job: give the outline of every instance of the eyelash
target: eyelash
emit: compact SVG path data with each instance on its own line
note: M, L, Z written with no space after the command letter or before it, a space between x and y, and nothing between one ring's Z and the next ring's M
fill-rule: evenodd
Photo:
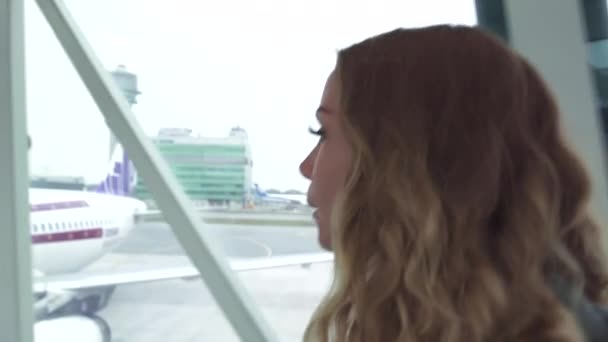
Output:
M324 138L325 134L325 130L322 128L315 130L310 127L309 128L309 133L310 133L317 136L321 137L321 139Z

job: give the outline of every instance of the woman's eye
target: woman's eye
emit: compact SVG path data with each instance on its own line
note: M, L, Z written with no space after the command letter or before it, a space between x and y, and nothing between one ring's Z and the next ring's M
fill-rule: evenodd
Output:
M314 135L319 136L322 140L325 136L325 130L322 128L317 129L319 130L315 130L310 127L309 128L309 132Z

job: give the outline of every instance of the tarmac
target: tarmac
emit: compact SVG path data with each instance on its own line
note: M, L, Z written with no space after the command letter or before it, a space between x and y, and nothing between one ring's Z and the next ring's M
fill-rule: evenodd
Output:
M224 342L241 341L227 320L202 280L187 280L178 279L173 280L118 286L108 306L98 314L110 324L115 342L190 342ZM331 263L313 265L307 268L295 266L253 271L238 272L237 276L252 306L275 332L280 342L300 341L308 320L331 283ZM295 227L234 225L207 226L216 243L221 244L221 250L230 258L242 258L281 255L321 251L317 241L317 230L313 227ZM136 227L124 243L115 251L91 266L90 271L97 270L123 272L136 269L151 269L168 266L182 266L191 264L168 225L164 223L145 223Z

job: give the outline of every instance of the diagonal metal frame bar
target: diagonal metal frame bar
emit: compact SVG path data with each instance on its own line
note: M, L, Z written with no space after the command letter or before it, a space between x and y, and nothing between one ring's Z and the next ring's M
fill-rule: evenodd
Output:
M256 310L244 289L229 268L226 258L222 256L217 244L213 244L211 237L204 228L192 204L187 198L159 153L145 135L135 119L125 98L96 57L63 2L59 0L36 0L39 7L106 120L109 127L122 143L164 214L178 240L183 247L241 340L250 342L277 341L274 333L263 319L261 313Z
M22 0L0 0L0 155L2 159L0 166L0 285L0 332L3 341L33 342L33 307L31 261L31 241L29 220L28 179L26 117L25 90L24 5Z

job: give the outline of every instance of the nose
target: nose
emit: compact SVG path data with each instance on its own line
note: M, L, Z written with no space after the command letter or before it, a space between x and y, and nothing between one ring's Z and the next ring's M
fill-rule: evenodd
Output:
M314 163L314 155L316 150L316 146L309 154L300 164L299 168L301 173L306 179L311 180Z

